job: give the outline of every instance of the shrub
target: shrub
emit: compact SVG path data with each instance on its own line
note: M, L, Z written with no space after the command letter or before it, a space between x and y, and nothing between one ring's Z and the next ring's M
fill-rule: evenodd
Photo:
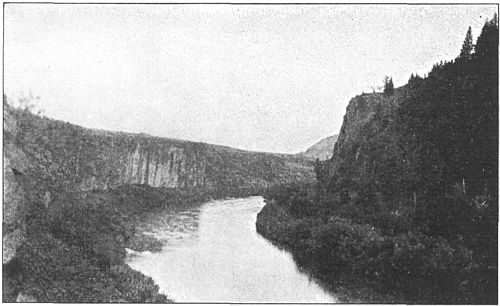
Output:
M99 264L100 259L91 252L88 253L78 247L70 245L48 234L39 234L31 237L26 241L18 252L23 268L22 274L24 279L21 290L25 294L36 298L37 302L64 303L73 302L84 303L137 302L151 302L160 303L169 302L167 297L158 293L158 288L150 278L143 276L140 272L134 271L122 263L117 263L109 269L100 269Z
M415 301L427 303L466 303L491 302L495 299L494 286L496 279L492 272L487 269L484 258L475 256L473 251L462 241L452 241L439 236L432 236L410 227L403 231L384 231L373 225L355 222L350 219L333 215L325 216L311 216L294 212L294 199L307 198L304 194L297 196L287 194L291 189L297 191L302 189L296 186L285 186L267 194L266 205L259 214L257 220L257 228L260 233L277 244L290 250L299 264L306 267L318 277L331 283L344 276L356 275L369 281L380 291L390 291L403 293L408 301ZM314 208L316 204L307 204Z

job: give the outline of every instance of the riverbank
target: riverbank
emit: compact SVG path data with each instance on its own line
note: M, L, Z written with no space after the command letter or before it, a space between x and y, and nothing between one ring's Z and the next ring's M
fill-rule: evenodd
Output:
M493 295L489 294L493 288L488 279L494 276L495 271L474 259L472 251L460 244L451 242L441 237L434 237L415 231L400 233L387 233L370 224L357 222L328 212L329 206L323 206L316 196L314 187L296 186L267 192L266 205L258 215L256 227L258 232L273 243L290 251L299 266L321 281L345 302L378 303L421 303L425 304L448 303L491 303Z
M127 263L133 268L153 278L155 282L177 302L187 303L333 303L337 301L335 296L330 294L314 280L298 269L290 253L279 249L261 236L256 233L255 226L256 215L265 204L260 196L206 202L200 205L169 211L162 214L151 214L144 220L148 225L146 230L160 239L166 240L166 244L160 252L141 254L128 258Z
M330 261L324 261L318 258L320 254L312 254L320 250L325 245L312 237L314 231L318 231L321 226L316 219L303 220L294 217L288 212L273 201L269 201L259 213L257 217L256 227L258 233L275 245L290 252L300 269L314 278L327 290L334 294L340 303L405 303L408 301L394 293L389 294L380 292L375 289L374 283L359 277L355 277L351 274L343 272L339 269L332 269L333 263Z
M112 302L145 303L166 303L174 302L165 295L159 293L159 289L152 279L128 267L124 262L126 254L125 248L141 251L155 251L161 248L160 242L137 231L135 225L142 215L172 207L204 202L216 198L226 198L227 193L213 190L156 188L140 185L127 185L113 190L62 194L58 194L47 208L40 207L29 212L27 219L27 238L18 251L16 256L4 269L2 302L25 301L68 303L108 303ZM251 194L255 191L246 190L236 194Z

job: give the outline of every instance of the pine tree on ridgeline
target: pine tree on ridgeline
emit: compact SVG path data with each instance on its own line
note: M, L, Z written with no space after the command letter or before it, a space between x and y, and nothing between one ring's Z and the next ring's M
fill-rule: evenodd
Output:
M472 58L472 54L474 50L473 38L472 33L472 32L470 25L466 34L459 57L460 59L464 59L469 60Z
M393 95L394 91L394 87L392 79L392 76L390 79L387 75L384 79L384 91L383 91L385 95Z

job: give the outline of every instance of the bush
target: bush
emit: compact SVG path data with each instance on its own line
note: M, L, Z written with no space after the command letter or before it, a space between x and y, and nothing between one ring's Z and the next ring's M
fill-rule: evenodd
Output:
M389 291L402 293L407 301L429 303L492 303L496 298L493 285L497 282L492 272L487 272L484 258L478 258L467 245L459 241L451 241L439 236L431 236L415 229L409 228L402 232L380 230L378 227L333 215L325 216L311 216L307 214L298 214L294 204L303 202L296 199L307 198L304 194L296 195L290 194L290 189L299 192L305 188L286 186L267 193L266 205L259 214L257 220L257 228L258 232L278 245L290 250L299 264L309 269L314 275L327 282L333 284L340 278L354 275L367 280L378 290L385 292ZM316 205L309 202L311 208Z
M77 247L69 245L58 239L48 234L39 234L33 236L24 243L18 253L23 267L23 276L24 280L21 290L24 294L35 297L37 302L64 303L72 302L85 303L134 302L165 302L170 301L164 296L158 294L158 288L150 278L144 277L141 273L132 270L122 263L114 266L110 269L102 270L99 266L99 259Z
M143 214L173 206L195 205L221 195L213 190L203 189L199 190L188 189L155 188L141 185L128 185L109 191L95 191L76 193L56 193L48 208L37 202L29 212L28 237L17 253L18 257L12 260L12 264L4 267L8 277L4 279L4 301L14 301L18 293L33 297L39 302L56 302L101 303L118 302L141 303L145 302L158 303L172 302L164 295L158 293L159 288L154 284L153 280L129 268L123 261L125 254L124 247L133 245L135 249L142 250L162 247L158 240L138 241L134 240L134 221ZM22 276L19 280L16 275ZM241 192L254 192L249 190Z
M108 267L112 264L116 264L122 261L125 256L124 245L132 235L131 230L125 223L124 219L121 215L118 210L108 203L110 196L105 197L103 194L94 193L90 193L83 198L75 196L64 196L53 203L48 209L47 216L49 227L49 231L54 237L63 241L68 244L81 248L86 252L92 253L94 257L99 259L99 263L102 268Z

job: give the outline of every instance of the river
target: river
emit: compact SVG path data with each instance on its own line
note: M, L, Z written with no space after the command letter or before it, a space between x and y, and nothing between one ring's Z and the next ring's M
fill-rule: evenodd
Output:
M177 302L248 302L293 303L307 302L312 303L327 303L336 302L335 297L329 294L310 277L298 269L290 253L279 249L258 234L255 228L256 215L265 204L261 196L210 202L184 209L170 210L163 213L148 215L144 232L166 242L160 252L144 252L127 258L127 263L133 268L151 277L159 286L161 291Z

